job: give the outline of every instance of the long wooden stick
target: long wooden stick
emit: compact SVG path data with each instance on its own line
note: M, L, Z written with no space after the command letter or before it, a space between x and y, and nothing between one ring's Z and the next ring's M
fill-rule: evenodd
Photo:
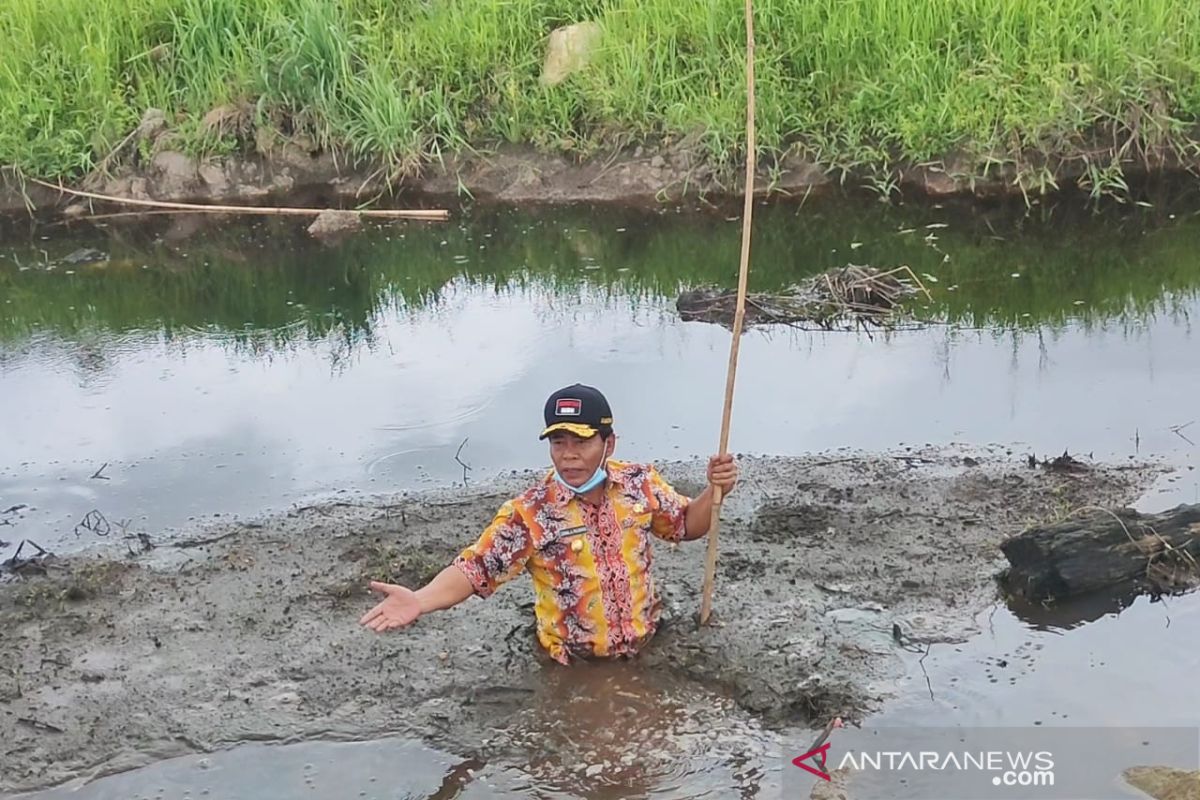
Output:
M753 0L745 0L747 106L746 133L746 167L739 281L728 366L723 415L720 435L719 454L724 456L727 451L738 355L743 326L749 267L752 220L754 180L756 168L754 53ZM707 623L711 614L718 546L718 538L722 493L719 487L715 487L708 539L700 621L702 625Z
M68 188L32 178L28 178L33 183L75 196L115 203L162 209L171 209L190 212L225 213L257 215L292 215L315 216L327 210L341 210L337 209L290 207L269 207L197 204L123 198ZM448 220L449 212L443 209L377 209L353 210L347 209L347 213L355 213L365 217L397 218L434 221Z

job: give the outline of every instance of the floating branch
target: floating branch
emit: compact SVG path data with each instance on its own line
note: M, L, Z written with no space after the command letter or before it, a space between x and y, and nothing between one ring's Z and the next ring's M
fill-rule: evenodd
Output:
M931 300L929 292L907 265L886 272L867 266L849 265L810 278L804 282L775 293L752 293L747 297L746 320L747 325L780 324L803 328L806 322L818 328L828 330L845 323L883 327L895 326L902 318L904 300L921 294ZM734 292L704 287L681 293L676 304L682 320L712 322L729 328L736 310L736 296Z

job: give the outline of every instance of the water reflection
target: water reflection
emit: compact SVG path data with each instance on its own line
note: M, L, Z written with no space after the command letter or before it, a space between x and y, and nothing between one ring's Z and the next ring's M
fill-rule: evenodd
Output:
M399 738L363 743L312 742L287 745L247 744L209 755L192 755L165 760L141 769L108 776L82 786L70 785L20 796L22 800L152 800L193 800L294 800L301 797L424 800L513 796L512 792L528 787L504 779L503 775L477 780L485 765L473 759L462 759L415 742Z
M614 210L569 209L537 214L481 210L448 225L404 224L374 228L331 249L306 240L296 225L282 220L243 226L207 219L204 234L177 244L164 236L163 223L0 244L0 339L17 342L38 331L85 338L88 331L157 330L166 340L222 337L252 353L331 336L351 347L367 344L378 319L452 307L455 290L486 289L498 295L532 291L555 298L559 310L579 304L587 294L636 309L649 298L674 297L680 286L707 283L731 285L737 274L738 223L721 213L680 214ZM1149 213L1079 220L1064 210L1042 218L971 213L957 208L896 209L875 204L851 207L825 204L803 207L769 206L756 213L752 288L770 290L823 270L855 262L883 267L905 264L927 279L936 299L931 317L971 326L1059 326L1071 320L1100 321L1155 312L1183 316L1200 283L1200 219L1158 219ZM74 265L63 260L84 245L106 253L103 261Z
M1064 603L1032 620L1001 607L983 612L976 620L978 634L965 644L934 645L919 665L913 655L908 676L900 682L897 701L866 721L869 725L962 726L1000 726L1195 727L1195 710L1200 702L1200 692L1190 677L1200 665L1193 643L1200 632L1200 594L1193 593L1160 601L1138 596L1116 610L1097 597Z
M704 454L715 448L729 333L715 325L679 322L672 303L681 285L734 281L739 227L722 213L686 214L577 209L533 214L485 211L448 225L380 227L334 248L315 245L281 222L239 228L222 222L187 242L171 241L163 227L125 228L0 246L0 502L33 506L9 539L32 538L49 547L74 545L73 523L93 508L154 533L215 514L255 514L336 490L383 491L463 481L458 449L473 481L545 463L544 445L535 439L545 394L577 379L603 386L618 409L621 454L658 460ZM1181 466L1195 465L1195 447L1170 431L1193 418L1200 368L1190 317L1200 306L1200 220L1139 215L1081 221L964 214L954 208L899 209L870 206L766 207L757 219L754 282L762 290L844 262L911 265L935 293L932 328L874 337L762 327L745 335L732 442L742 453L799 454L847 446L874 450L929 442L1000 443L1017 451L1092 453L1107 460L1160 455ZM62 258L83 245L105 251L109 260L67 267ZM1200 500L1195 471L1167 487L1180 502ZM89 477L107 461L106 481Z

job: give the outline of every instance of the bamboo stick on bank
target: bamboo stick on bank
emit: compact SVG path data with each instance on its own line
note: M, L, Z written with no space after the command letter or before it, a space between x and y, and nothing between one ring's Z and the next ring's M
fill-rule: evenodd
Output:
M450 217L447 209L372 209L358 210L354 209L250 206L238 205L216 205L122 198L103 194L73 189L32 178L28 178L33 183L74 196L107 202L165 210L188 212L275 216L315 216L327 211L350 213L372 218L408 219L427 221L445 221Z

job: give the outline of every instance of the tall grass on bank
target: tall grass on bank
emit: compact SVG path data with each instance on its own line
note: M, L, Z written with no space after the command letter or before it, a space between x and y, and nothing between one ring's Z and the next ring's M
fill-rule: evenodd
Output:
M741 0L5 0L0 9L0 162L40 176L75 176L94 168L152 107L166 110L180 147L201 153L249 146L249 133L206 130L200 120L214 107L234 103L253 110L253 128L405 168L460 148L513 141L584 154L638 137L687 138L717 165L734 165L744 125ZM898 161L918 162L957 152L979 167L1015 160L1034 179L1044 156L1073 156L1103 145L1133 158L1147 151L1196 151L1200 113L1200 3L1162 0L757 0L759 141L768 154L795 144L827 166L883 174ZM607 29L603 51L591 68L553 89L538 84L546 34L558 25L596 19ZM1120 167L1107 155L1091 165L1097 180L1120 181Z

